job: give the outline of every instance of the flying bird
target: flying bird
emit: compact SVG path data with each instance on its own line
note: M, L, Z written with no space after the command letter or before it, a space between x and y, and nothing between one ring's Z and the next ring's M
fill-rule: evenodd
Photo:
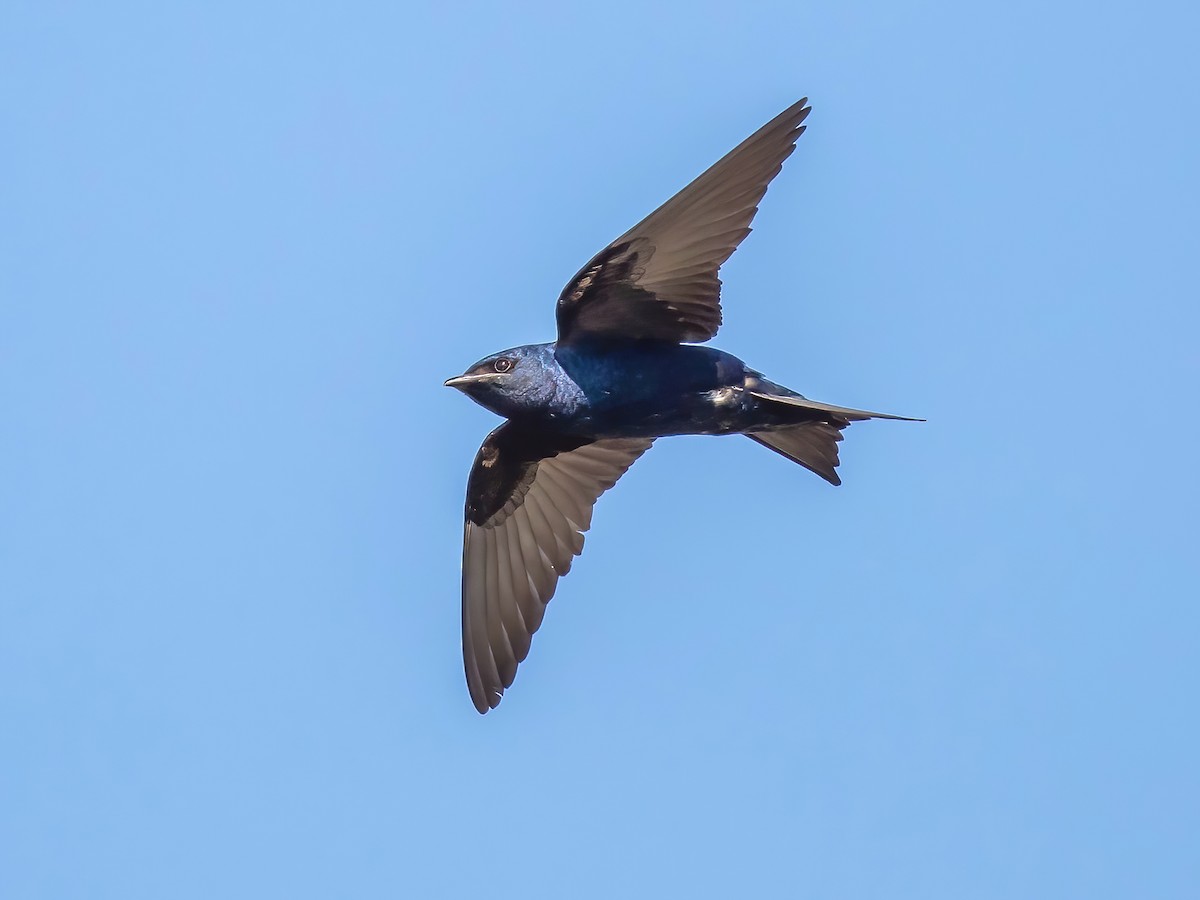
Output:
M603 249L572 278L556 302L557 341L512 348L486 357L446 383L507 420L487 436L474 461L467 485L462 578L462 648L469 695L480 714L497 706L525 657L558 582L581 552L596 502L659 437L684 434L742 434L837 485L838 443L850 422L895 416L820 403L771 381L729 353L695 344L713 339L722 321L718 271L745 237L767 187L793 149L811 109L804 98L778 115L638 224Z

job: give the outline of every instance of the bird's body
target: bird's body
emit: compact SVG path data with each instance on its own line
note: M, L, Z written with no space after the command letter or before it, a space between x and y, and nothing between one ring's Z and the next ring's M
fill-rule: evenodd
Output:
M565 288L557 305L558 341L513 348L487 357L447 383L506 419L481 446L468 482L463 565L463 656L472 701L481 713L497 705L529 648L557 582L581 551L595 502L658 437L686 434L743 434L836 484L840 432L854 420L900 417L819 403L770 381L727 352L689 343L711 339L721 323L717 270L745 236L766 186L793 148L809 109L802 100L777 117L588 263Z
M595 437L661 437L686 434L716 435L743 432L764 424L755 413L756 401L744 390L750 374L744 364L734 356L714 348L690 345L649 343L639 344L564 347L554 357L561 374L577 386L582 400L573 417L577 428Z
M559 348L554 342L511 348L491 358L517 359L521 382L502 393L490 394L486 389L470 391L473 398L490 410L528 428L598 440L605 438L653 438L689 434L718 435L757 433L825 419L825 407L812 408L802 395L768 380L733 355L713 347L652 342L603 341ZM862 413L872 417L884 414Z
M530 426L593 438L654 437L681 434L723 434L744 430L751 421L740 412L744 404L733 404L732 390L744 387L747 371L739 359L714 348L664 343L611 341L558 348L554 343L524 346L503 352L505 357L521 359L528 368L527 383L515 396L479 397L479 402L501 415Z

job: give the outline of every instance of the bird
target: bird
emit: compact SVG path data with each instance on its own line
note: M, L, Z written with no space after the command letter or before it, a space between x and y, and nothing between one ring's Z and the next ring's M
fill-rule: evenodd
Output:
M767 187L794 149L811 109L806 97L788 107L628 231L597 253L568 283L556 302L557 340L516 347L487 356L445 383L506 420L483 440L467 481L462 566L462 648L467 687L474 706L481 715L496 707L524 661L558 583L582 551L595 503L659 437L689 434L741 434L837 485L841 433L850 423L871 419L921 420L821 403L772 381L731 354L702 344L715 336L722 322L720 268L746 236Z

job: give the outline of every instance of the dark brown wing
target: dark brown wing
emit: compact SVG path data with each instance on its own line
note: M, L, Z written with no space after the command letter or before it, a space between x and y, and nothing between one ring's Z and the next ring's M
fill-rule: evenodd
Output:
M560 577L568 572L574 557L581 552L595 502L652 443L652 439L611 439L589 442L585 439L548 437L506 422L488 436L475 459L468 486L463 560L462 637L465 672L472 701L481 714L498 705L503 691L512 684L518 664L524 660Z
M646 218L594 257L565 288L557 303L558 341L562 344L592 336L689 342L712 339L721 324L719 269L746 236L760 200L804 129L803 122L810 110L803 98L768 123Z

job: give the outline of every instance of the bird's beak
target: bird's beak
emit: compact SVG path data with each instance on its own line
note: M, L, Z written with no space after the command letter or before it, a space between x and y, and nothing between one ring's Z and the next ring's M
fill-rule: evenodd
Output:
M444 382L445 386L452 387L460 390L475 384L484 383L498 380L499 378L503 377L501 373L483 373L481 374L466 374L453 377Z

